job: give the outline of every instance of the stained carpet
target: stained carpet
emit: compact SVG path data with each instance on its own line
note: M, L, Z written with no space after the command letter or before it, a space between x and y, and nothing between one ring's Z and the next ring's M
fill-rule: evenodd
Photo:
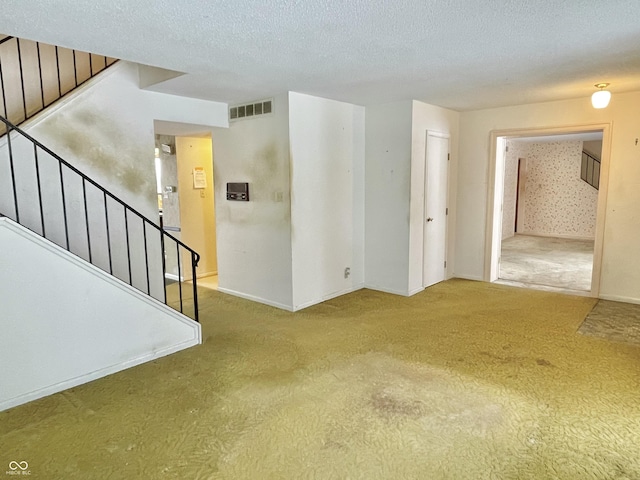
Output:
M640 305L603 300L599 300L596 305L579 328L579 332L585 335L589 335L607 339L611 341L622 342L633 344L640 346Z
M58 479L590 479L640 479L640 401L639 394L640 348L576 333L595 303L594 299L452 279L407 299L365 289L292 314L209 290L201 291L204 344L0 414L0 463L5 467L12 461L27 461L33 478Z

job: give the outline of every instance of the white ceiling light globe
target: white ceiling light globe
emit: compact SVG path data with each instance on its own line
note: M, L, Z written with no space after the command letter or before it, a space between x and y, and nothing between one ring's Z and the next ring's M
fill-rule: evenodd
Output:
M611 95L610 91L602 90L594 92L591 98L592 103L593 107L597 109L601 109L607 107L610 101Z

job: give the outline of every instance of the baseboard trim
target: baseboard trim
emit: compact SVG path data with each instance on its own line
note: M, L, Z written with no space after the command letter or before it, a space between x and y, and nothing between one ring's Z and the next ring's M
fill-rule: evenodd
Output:
M456 272L452 278L475 281L486 281L481 277L476 275L458 274Z
M198 274L196 276L197 279L211 276L218 275L218 272L216 271L212 271L214 272L209 272Z
M548 234L528 232L518 232L513 235L515 236L522 235L527 236L531 236L549 238L560 238L572 240L580 240L595 241L595 237L579 236L570 235L562 234ZM507 238L512 238L511 236Z
M390 294L406 297L410 296L410 293L405 291L401 291L390 289L384 287L380 287L375 285L367 284L365 282L364 288Z
M205 278L211 276L219 274L216 270L215 272L209 272L196 275L196 279ZM176 275L169 273L165 273L165 278L168 279L175 281L179 281L179 277ZM181 280L183 282L191 281L191 276L187 277L182 275Z
M185 280L185 278L183 277L181 278L176 275L168 273L165 273L165 278L168 279L175 281L180 281L184 282Z
M309 301L297 306L293 306L293 311L298 311L309 307L332 299L346 294L352 293L361 289L365 288L363 282L358 284L344 290L339 291L326 295L322 297L318 300Z
M640 304L640 299L636 298L617 295L599 294L599 298L604 300L620 302L635 304Z
M292 306L283 304L266 299L256 296L239 292L234 290L218 287L217 291L245 299L253 301L281 309L292 312L294 311Z

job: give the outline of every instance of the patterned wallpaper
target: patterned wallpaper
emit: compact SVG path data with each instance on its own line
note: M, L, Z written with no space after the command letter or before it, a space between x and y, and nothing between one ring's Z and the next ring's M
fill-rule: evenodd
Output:
M508 152L505 175L505 212L508 202L511 209L509 215L513 215L515 211L514 195L517 171L517 158L526 158L526 177L523 196L520 200L523 204L522 230L518 233L527 233L550 236L565 236L585 238L594 238L595 230L598 192L580 179L580 170L582 146L582 141L572 141L541 143L528 143L513 140L506 142L510 147ZM513 232L513 216L503 215L503 238ZM507 173L510 183L507 189Z

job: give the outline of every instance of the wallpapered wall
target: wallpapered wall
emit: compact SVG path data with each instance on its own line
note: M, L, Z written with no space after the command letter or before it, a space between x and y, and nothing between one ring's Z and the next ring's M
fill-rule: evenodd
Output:
M598 191L580 179L580 170L582 146L582 141L573 141L538 143L528 143L509 139L505 170L505 195L503 221L503 239L512 236L514 231L515 203L518 158L526 158L526 175L523 195L520 200L522 207L519 222L519 233L552 236L561 236L585 238L594 238L595 232Z

